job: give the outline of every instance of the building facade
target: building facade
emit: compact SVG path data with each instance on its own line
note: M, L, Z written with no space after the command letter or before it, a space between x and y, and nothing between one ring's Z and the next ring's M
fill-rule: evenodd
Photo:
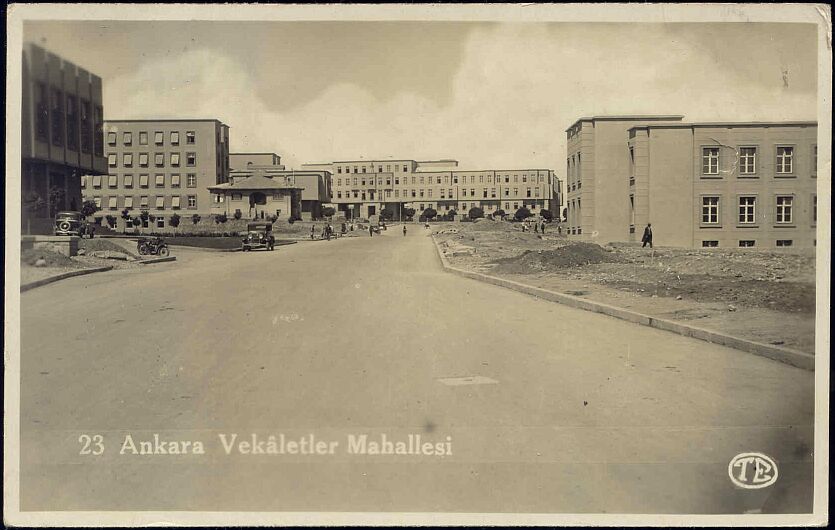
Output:
M284 169L284 167L281 163L281 157L275 153L230 153L229 158L230 167L232 170L237 169L246 169L249 165L262 166L267 166Z
M168 228L171 217L176 214L181 217L210 213L212 205L208 186L224 183L229 180L229 127L215 119L191 120L109 120L105 121L104 151L106 156L107 174L87 176L82 183L85 199L93 199L101 209L95 216L98 223L109 216L117 218L114 227L131 228L134 222L120 218L126 209L132 219L137 217L143 209L154 215L153 228Z
M623 241L639 242L645 225L652 223L655 244L686 247L750 247L769 248L814 246L817 211L816 183L817 165L817 126L816 122L728 123L684 123L676 116L643 117L643 123L624 117L602 117L578 120L568 131L568 233L570 238L600 242Z
M106 172L103 142L103 111L101 78L34 44L26 43L23 48L21 150L21 183L24 215L28 214L30 218L48 220L47 228L51 229L51 217L59 210L79 210L82 202L81 180L83 175L92 174L100 175Z
M302 187L297 184L292 172L274 169L270 166L256 167L251 165L249 170L235 170L231 172L230 182L209 186L208 190L211 194L211 214L216 215L225 214L228 218L267 219L275 215L278 220L300 217L301 209Z
M487 170L460 171L456 160L418 161L406 159L402 160L373 160L345 161L322 164L304 164L303 168L327 170L332 174L332 200L338 211L350 218L367 218L389 208L397 219L406 204L419 213L430 207L442 215L453 210L463 216L473 207L483 208L485 215L501 210L511 215L523 205L536 214L543 210L550 210L556 217L561 203L560 188L553 171L548 169Z

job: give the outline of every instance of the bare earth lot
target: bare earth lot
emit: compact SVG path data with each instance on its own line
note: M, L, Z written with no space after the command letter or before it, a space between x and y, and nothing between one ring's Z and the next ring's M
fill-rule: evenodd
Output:
M435 235L452 266L484 273L633 310L656 317L674 320L752 340L814 353L815 286L814 251L771 251L748 249L717 249L641 248L637 246L603 246L587 243L569 243L566 238L548 230L544 236L531 232L522 232L520 224L485 220L477 223L459 223L434 228Z

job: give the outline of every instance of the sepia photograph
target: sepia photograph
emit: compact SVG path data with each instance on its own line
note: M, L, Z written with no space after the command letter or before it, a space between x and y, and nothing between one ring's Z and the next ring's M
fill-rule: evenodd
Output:
M10 4L7 9L5 262L4 523L11 526L406 525L824 526L828 524L831 163L831 6L822 4L306 4Z

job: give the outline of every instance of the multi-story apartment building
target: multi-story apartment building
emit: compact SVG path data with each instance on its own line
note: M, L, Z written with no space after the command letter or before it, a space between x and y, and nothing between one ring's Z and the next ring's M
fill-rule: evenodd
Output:
M106 172L102 131L103 123L102 82L101 78L34 44L26 43L23 48L21 149L22 153L21 180L24 213L39 204L39 208L30 212L30 218L48 219L59 209L79 210L82 201L81 176L88 174L102 174ZM45 227L51 229L51 222Z
M816 184L817 164L817 122L684 123L664 116L638 123L615 117L577 122L569 130L568 216L570 237L601 242L618 241L640 241L644 225L652 223L655 244L688 247L810 247L814 245L817 210ZM617 122L602 135L599 130Z
M511 214L524 205L534 214L547 209L557 216L561 202L559 183L551 169L481 170L457 170L458 162L454 160L420 161L405 159L400 160L364 160L335 162L324 164L304 164L304 168L327 169L332 175L332 203L348 217L366 218L390 207L397 218L403 206L407 204L419 213L428 208L435 209L440 215L452 211L465 215L472 207L481 207L487 214L500 210Z
M97 216L97 222L110 214L118 219L115 225L131 227L133 222L120 219L121 213L126 208L134 218L143 210L147 210L154 215L154 228L166 228L171 215L209 214L211 207L208 186L227 182L229 177L229 127L216 119L173 120L106 120L105 125L105 151L107 163L107 176L88 176L82 184L85 198L93 199L101 209Z

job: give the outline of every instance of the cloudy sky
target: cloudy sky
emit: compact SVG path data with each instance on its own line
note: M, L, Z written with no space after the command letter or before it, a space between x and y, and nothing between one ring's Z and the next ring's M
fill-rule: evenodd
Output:
M796 24L637 24L410 22L26 22L23 35L104 78L105 119L144 118L217 118L229 125L233 151L276 151L290 167L309 162L370 158L458 159L466 169L546 167L562 171L565 155L565 131L580 115L682 113L687 121L816 119L816 26Z

